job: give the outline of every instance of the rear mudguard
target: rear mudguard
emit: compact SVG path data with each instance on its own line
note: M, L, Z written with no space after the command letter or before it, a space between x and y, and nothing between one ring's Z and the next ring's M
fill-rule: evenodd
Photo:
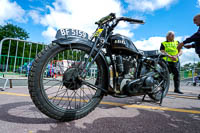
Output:
M94 43L92 41L85 39L77 37L71 37L69 38L62 38L52 41L52 43L55 43L59 45L65 46L69 45L78 44L85 45L87 47L93 48L92 47ZM107 82L105 86L107 87L102 89L109 91L108 90L110 82L110 74L108 64L104 55L101 51L99 55L101 57L104 62L103 66L105 66L106 76L107 74L106 78L107 78L106 80ZM96 51L98 50L96 49L95 49Z

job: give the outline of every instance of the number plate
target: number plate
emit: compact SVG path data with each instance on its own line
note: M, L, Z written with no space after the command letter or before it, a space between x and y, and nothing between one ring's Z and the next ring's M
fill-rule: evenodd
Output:
M89 35L85 32L80 30L74 29L67 28L63 29L59 29L56 34L56 39L63 38L74 37L78 37L86 39L90 38L89 37Z

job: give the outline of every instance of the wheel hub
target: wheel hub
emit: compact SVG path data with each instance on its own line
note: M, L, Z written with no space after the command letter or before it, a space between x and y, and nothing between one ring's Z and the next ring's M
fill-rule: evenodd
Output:
M79 78L79 72L77 68L70 68L66 70L63 75L63 85L67 88L71 90L75 90L79 89L82 85L81 80Z

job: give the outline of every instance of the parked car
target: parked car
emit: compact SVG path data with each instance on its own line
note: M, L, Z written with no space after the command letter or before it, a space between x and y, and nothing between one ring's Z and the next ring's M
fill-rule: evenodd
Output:
M59 75L63 74L65 70L71 67L73 66L71 65L75 62L71 60L62 60L60 61L56 61L55 66L55 71L54 72Z

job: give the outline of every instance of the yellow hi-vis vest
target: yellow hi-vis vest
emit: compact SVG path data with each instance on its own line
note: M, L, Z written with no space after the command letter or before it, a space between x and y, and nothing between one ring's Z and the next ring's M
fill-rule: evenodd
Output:
M174 56L178 54L178 48L177 50L178 42L178 41L169 42L165 41L166 42L162 42L162 43L165 48L165 52L172 56ZM176 61L173 61L171 58L167 57L163 57L163 59L169 62L179 62L178 61L178 57Z

